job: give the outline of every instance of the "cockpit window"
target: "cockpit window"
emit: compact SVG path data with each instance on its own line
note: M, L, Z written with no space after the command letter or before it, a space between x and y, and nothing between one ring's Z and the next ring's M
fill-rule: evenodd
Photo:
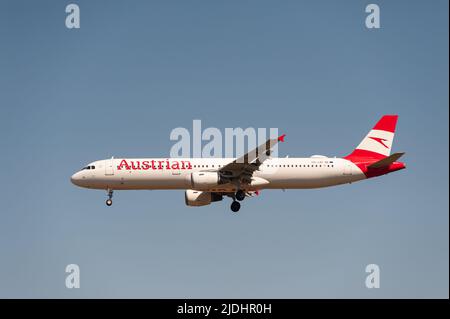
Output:
M88 170L95 169L95 166L85 166L87 167L83 167L82 170Z
M95 169L95 166L91 166L91 169Z

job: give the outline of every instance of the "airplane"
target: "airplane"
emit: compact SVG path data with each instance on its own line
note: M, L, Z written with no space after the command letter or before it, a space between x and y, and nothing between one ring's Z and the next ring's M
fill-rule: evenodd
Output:
M272 189L306 189L326 187L356 182L383 175L406 168L405 163L397 161L405 153L391 153L398 115L384 115L350 154L341 158L316 155L306 158L277 158L271 157L274 145L285 140L285 135L270 139L253 150L238 158L113 158L92 162L71 176L71 183L84 188L107 190L106 206L112 206L113 190L185 190L185 203L189 206L204 206L221 200L226 196L232 198L231 211L238 212L244 199L258 195L261 190Z

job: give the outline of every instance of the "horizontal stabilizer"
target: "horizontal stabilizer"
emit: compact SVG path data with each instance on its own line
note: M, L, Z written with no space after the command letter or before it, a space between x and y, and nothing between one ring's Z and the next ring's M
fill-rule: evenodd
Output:
M395 153L372 164L367 167L370 168L380 168L389 166L391 164L396 161L402 156L406 153L402 152L400 153Z

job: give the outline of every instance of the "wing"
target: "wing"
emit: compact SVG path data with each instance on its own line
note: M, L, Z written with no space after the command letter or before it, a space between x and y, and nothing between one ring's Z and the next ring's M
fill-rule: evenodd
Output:
M222 167L219 171L223 177L232 180L237 180L241 182L246 184L250 184L252 176L254 171L258 170L261 164L271 155L273 147L279 142L284 142L285 133L277 138L268 140L253 150L236 159L232 162Z

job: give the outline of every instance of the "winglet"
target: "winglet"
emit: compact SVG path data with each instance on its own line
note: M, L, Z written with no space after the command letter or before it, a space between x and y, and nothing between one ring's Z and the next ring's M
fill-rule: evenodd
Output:
M279 135L278 140L280 142L284 142L284 137L285 139L286 134L284 134L280 136Z

